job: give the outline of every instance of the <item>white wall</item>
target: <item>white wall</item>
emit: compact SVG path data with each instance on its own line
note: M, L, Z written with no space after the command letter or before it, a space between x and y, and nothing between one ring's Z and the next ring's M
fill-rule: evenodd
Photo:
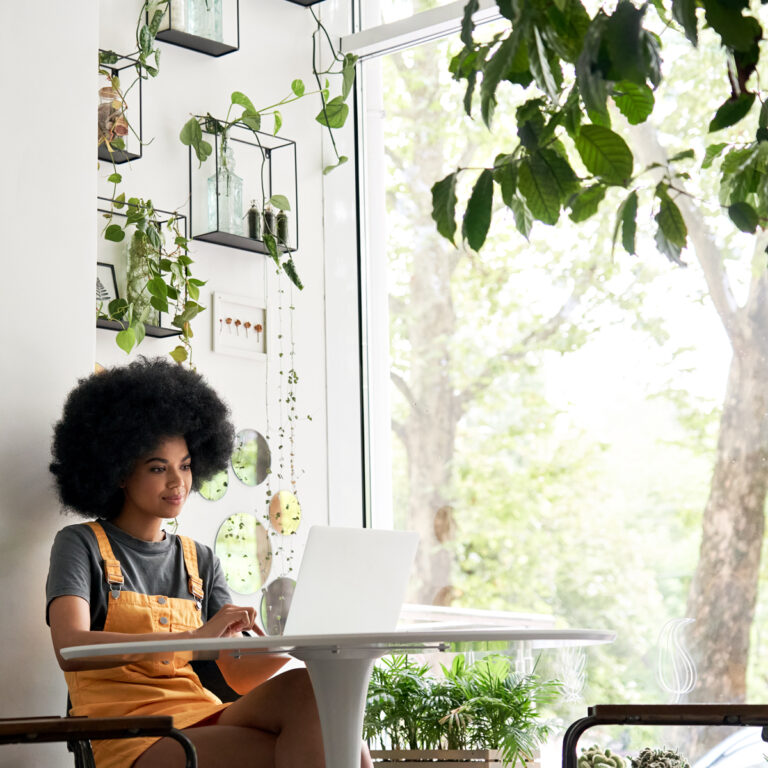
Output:
M93 121L96 102L96 48L130 49L140 0L85 0L75 3L40 0L0 6L0 138L4 153L0 190L4 224L0 254L4 276L0 289L3 378L0 388L0 521L3 526L0 548L0 640L4 650L0 658L1 716L62 712L66 693L43 620L48 551L55 530L71 521L59 515L48 475L50 433L66 393L97 361L108 366L128 359L114 344L114 334L93 328L93 288L98 244L95 196L109 191L103 180L110 169L96 171ZM344 260L354 257L353 211L334 205L340 227L333 235L334 258L326 264L323 223L322 132L314 121L319 103L309 99L283 109L285 135L298 141L300 248L295 260L307 288L293 296L299 414L313 417L297 422L296 459L304 518L296 543L299 551L309 524L335 522L359 525L360 467L356 366L346 362L329 376L326 360L344 350L344 361L356 360L356 283ZM243 90L259 107L285 96L294 77L311 84L311 17L308 11L282 0L241 1L241 51L216 59L162 43L161 74L144 88L144 138L153 140L141 160L121 167L126 193L151 197L157 207L183 210L187 199L187 153L177 134L190 113L225 114L232 90ZM270 378L267 383L265 363L211 352L211 314L207 311L194 322L195 365L231 404L236 427L266 430L268 392L273 431L279 419L275 396L278 365L275 312L272 316ZM207 306L212 291L260 296L266 293L272 309L278 283L261 256L195 241L192 252L196 274L209 282L203 291ZM182 516L182 531L212 545L218 525L232 512L264 512L264 488L247 488L231 477L229 493L219 503L193 498ZM0 747L0 766L71 765L63 746L44 747ZM174 343L147 339L138 352L164 355ZM333 18L346 19L347 0L330 0L323 6ZM348 168L335 182L348 188L355 178ZM327 315L333 328L334 338L326 338Z
M44 619L44 589L50 540L62 521L52 497L48 471L50 434L67 390L92 368L94 340L92 300L95 271L95 228L91 205L96 189L93 143L94 59L98 27L98 0L64 3L55 0L40 0L34 3L3 4L0 8L0 145L3 149L0 201L3 221L0 255L3 277L0 287L0 353L2 357L2 382L0 386L0 599L0 716L62 713L66 695L62 677L54 660ZM0 748L0 766L31 766L68 764L64 746Z

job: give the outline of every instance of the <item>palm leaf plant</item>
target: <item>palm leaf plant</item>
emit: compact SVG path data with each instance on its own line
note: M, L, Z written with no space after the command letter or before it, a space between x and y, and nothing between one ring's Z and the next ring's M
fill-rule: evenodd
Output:
M536 749L550 734L550 726L541 716L541 708L555 701L562 687L555 681L543 681L535 674L526 675L515 673L507 656L489 656L470 665L463 656L456 656L450 666L442 666L442 678L433 677L428 665L421 665L404 656L395 656L384 660L374 668L369 688L364 723L364 736L369 743L392 749L498 749L505 765L515 765L532 759Z

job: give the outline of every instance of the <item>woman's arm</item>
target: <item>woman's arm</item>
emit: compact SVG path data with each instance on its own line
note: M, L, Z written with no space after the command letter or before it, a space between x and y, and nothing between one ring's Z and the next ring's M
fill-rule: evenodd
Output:
M245 656L222 656L217 660L217 664L226 682L236 693L243 695L260 685L281 669L291 659L285 654L256 654ZM240 607L232 605L226 605L205 625L198 632L204 629L229 608L229 615L237 617L239 623L230 625L220 636L229 637L248 630L263 636L263 632L256 623L256 610L252 607Z
M53 646L60 668L65 671L105 668L119 666L114 660L110 661L64 660L60 654L60 649L72 646L138 641L146 641L168 639L171 633L164 632L133 634L90 630L90 607L88 601L79 596L65 595L53 599L49 607L49 621ZM172 633L175 639L193 636L193 632Z
M59 665L63 671L105 668L122 665L112 660L95 661L81 660L64 660L59 653L61 649L70 646L139 641L233 636L245 630L254 629L255 609L226 604L203 626L195 630L179 632L123 633L90 630L90 606L83 597L66 595L55 598L49 605L49 617L52 641ZM288 658L280 655L265 655L238 659L227 657L219 660L218 664L228 684L238 693L245 693L268 679L285 664Z

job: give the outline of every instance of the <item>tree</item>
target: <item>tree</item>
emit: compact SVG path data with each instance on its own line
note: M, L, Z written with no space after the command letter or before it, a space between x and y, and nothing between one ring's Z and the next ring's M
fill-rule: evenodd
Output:
M462 36L464 48L451 62L451 72L466 83L465 109L470 114L477 99L484 122L490 127L504 82L539 91L516 111L517 145L500 147L492 167L477 170L463 218L461 236L474 250L483 247L493 216L493 193L497 188L523 234L529 231L531 219L555 226L566 209L574 221L584 221L596 213L609 187L628 190L616 213L614 237L630 255L636 252L639 212L648 208L655 222L655 241L660 251L679 265L686 246L692 249L703 270L710 298L722 322L734 351L721 421L716 460L704 513L700 557L688 598L689 611L696 618L695 651L700 663L700 683L695 694L698 699L744 701L750 629L756 600L768 478L768 414L765 391L768 356L767 280L762 240L756 237L755 260L747 300L739 306L721 253L708 235L700 213L686 188L689 176L679 165L695 155L690 146L667 158L652 131L635 132L631 147L612 126L616 109L630 125L646 124L654 109L654 90L662 80L662 38L651 29L649 5L637 8L626 0L620 0L611 14L601 9L591 17L578 0L551 3L498 0L498 8L510 27L487 43L474 41L472 15L479 5L473 0L466 4ZM757 100L756 77L762 28L746 4L703 0L703 16L722 44L722 72L731 92L707 122L710 134L745 121ZM704 168L721 155L719 201L736 228L754 234L768 215L768 107L762 106L751 135L737 143L720 142L706 148ZM456 239L457 182L467 169L459 168L432 186L433 214L439 232L452 242ZM691 44L698 45L699 6L690 0L657 1L654 6L659 21L669 32L680 27ZM647 166L636 174L635 155L644 154ZM642 189L640 175L650 174L651 192Z

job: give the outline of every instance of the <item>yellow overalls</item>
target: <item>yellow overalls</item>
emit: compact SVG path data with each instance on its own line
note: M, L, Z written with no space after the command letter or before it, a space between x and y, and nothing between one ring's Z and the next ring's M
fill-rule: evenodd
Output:
M204 688L189 663L189 657L178 654L171 660L137 662L114 668L65 672L72 704L71 715L99 717L138 715L173 715L175 728L184 728L202 720L226 707L214 694ZM202 581L199 577L195 544L190 538L180 536L190 592L194 600L122 591L123 578L119 562L115 558L105 532L98 522L85 523L95 532L110 593L104 631L126 633L175 632L195 629L203 624L200 610L203 594ZM97 768L128 768L157 738L138 738L132 739L94 741L93 749Z

